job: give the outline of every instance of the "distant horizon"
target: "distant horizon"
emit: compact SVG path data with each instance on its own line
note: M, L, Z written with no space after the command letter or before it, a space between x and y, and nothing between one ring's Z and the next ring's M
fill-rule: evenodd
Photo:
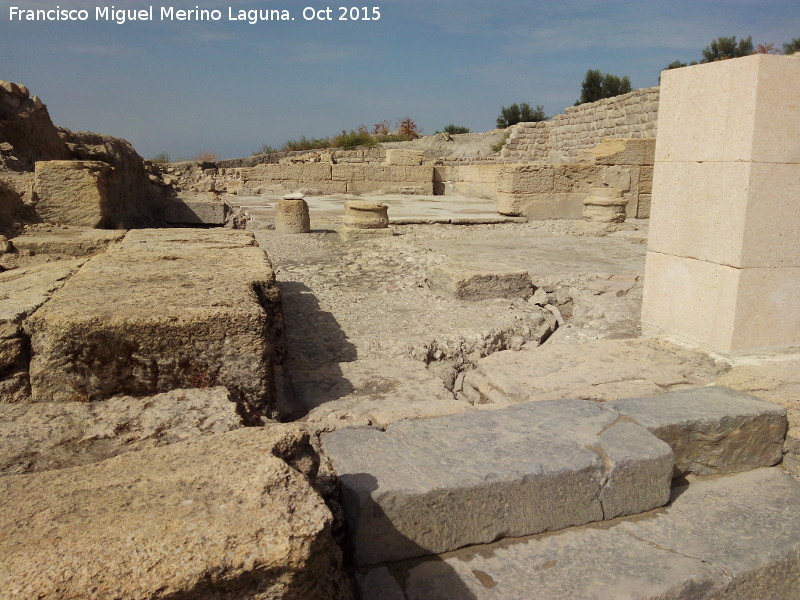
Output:
M55 125L78 131L86 130L126 139L147 159L165 151L172 158L190 158L205 150L225 159L247 157L266 144L277 148L289 139L326 137L365 125L411 117L427 136L451 123L479 133L494 129L500 107L523 102L542 106L550 118L576 102L584 75L589 68L630 78L634 89L657 86L660 71L675 60L700 60L702 51L714 38L733 35L777 47L800 36L800 4L795 0L776 0L767 4L746 0L719 2L681 0L651 3L567 0L551 4L506 0L491 2L472 0L395 0L357 5L285 0L282 4L245 0L229 5L178 0L162 5L136 1L127 2L124 11L150 11L145 20L131 20L114 5L78 0L66 6L43 0L1 4L0 40L4 62L0 78L24 84L47 105ZM86 10L85 19L40 21L11 20L12 10ZM210 19L211 11L219 11L219 20Z

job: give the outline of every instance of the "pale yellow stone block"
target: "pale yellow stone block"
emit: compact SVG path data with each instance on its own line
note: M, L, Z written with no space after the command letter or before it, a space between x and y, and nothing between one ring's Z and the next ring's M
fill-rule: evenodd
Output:
M550 192L554 190L554 170L552 165L503 165L499 167L497 174L497 193L516 194L528 194Z
M647 334L661 334L688 341L725 354L755 352L800 347L800 303L796 302L800 294L800 267L779 269L761 268L740 269L698 260L651 252L647 254L642 315L643 332Z
M800 246L797 242L797 235L800 230L800 164L753 163L745 162L665 162L657 164L654 175L653 198L648 250L737 267L765 267L800 266Z
M671 70L662 72L656 153L656 161L750 161L796 163L800 162L800 87L800 60L790 56L754 55L746 57Z

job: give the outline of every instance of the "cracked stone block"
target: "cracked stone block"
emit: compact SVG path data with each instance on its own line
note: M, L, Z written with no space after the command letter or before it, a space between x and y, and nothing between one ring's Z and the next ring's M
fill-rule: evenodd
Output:
M299 426L281 424L268 427L248 427L215 435L202 436L167 446L128 453L90 465L0 478L0 531L0 555L4 556L0 575L4 598L251 598L348 598L341 569L340 551L331 534L332 515L299 463L311 454L307 433Z
M669 506L640 517L623 520L612 525L590 526L461 549L445 555L365 569L355 573L362 600L426 600L440 598L487 600L512 599L541 600L572 600L579 598L610 600L768 600L800 598L800 521L795 517L800 500L800 485L777 469L761 469L751 472L694 481L687 487L676 490Z
M125 231L64 227L60 227L47 231L36 231L32 233L27 232L12 239L15 250L21 254L34 255L40 255L44 254L77 257L93 255L106 250L110 246L124 238Z
M101 228L110 225L110 217L117 205L112 197L110 180L112 169L107 163L96 161L36 161L35 166L35 179L34 190L37 197L36 212L43 221L60 224Z
M511 298L520 297L527 300L533 293L533 287L527 271L500 263L449 261L428 269L426 275L427 284L430 289L463 300L480 300L498 298Z
M102 402L37 403L0 405L0 476L66 468L98 462L123 453L171 444L196 436L223 433L243 426L241 417L236 413L236 405L225 387L203 389L184 389L142 398L118 396Z
M787 413L784 407L763 401L751 395L721 387L704 387L695 389L674 391L657 397L614 400L608 405L645 428L672 447L675 455L675 476L691 473L705 475L745 471L774 465L780 461L787 428Z
M226 386L237 396L240 408L252 421L274 414L274 363L282 354L282 313L272 267L264 251L257 247L251 233L224 229L180 229L133 230L114 248L89 260L46 304L24 323L31 340L31 395L34 402L56 402L105 399L118 394L145 396L186 387Z
M164 217L167 223L178 225L193 225L197 226L208 225L221 226L225 224L229 209L227 204L219 200L215 194L211 193L192 195L183 195L173 198L164 198Z
M373 429L345 429L322 435L322 446L340 480L344 509L353 543L355 564L367 565L448 551L471 544L488 543L503 537L516 537L649 510L668 502L672 470L672 452L668 446L638 426L619 420L619 415L601 405L579 400L528 403L500 410L394 423L384 431Z

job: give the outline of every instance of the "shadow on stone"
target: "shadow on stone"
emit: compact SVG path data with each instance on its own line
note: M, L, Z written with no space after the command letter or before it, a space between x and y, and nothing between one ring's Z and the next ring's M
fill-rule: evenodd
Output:
M345 396L355 391L353 385L344 377L339 363L356 361L357 355L356 347L350 342L331 312L321 310L318 300L309 287L302 283L281 281L278 285L282 294L286 336L287 354L284 364L286 383L279 392L281 412L293 419L299 419L317 406Z
M456 571L436 555L427 555L417 559L367 566L357 569L356 576L358 587L358 597L362 600L404 600L408 598L424 598L428 600L476 600L477 596L472 592ZM376 478L368 473L355 473L342 476L349 481L347 486L339 486L343 502L359 502L364 496L354 494L347 490L358 489L369 492L368 498L359 508L359 512L369 512L382 523L381 531L373 533L388 544L399 546L413 554L427 554L427 550L406 537L395 528L385 514L379 503L372 500L372 495L378 487ZM348 560L362 563L369 562L369 557L358 553L350 543L349 535L345 550ZM422 563L425 564L426 573L431 577L409 579L410 571ZM446 590L446 595L442 595L442 590ZM352 524L347 523L348 531ZM482 583L487 585L477 576Z

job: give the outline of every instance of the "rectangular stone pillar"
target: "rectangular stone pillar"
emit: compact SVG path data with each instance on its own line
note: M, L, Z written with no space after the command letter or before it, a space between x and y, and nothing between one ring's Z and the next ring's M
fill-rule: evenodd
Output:
M744 353L800 347L800 57L756 55L662 72L651 216L642 315L643 332L677 337L725 354Z

